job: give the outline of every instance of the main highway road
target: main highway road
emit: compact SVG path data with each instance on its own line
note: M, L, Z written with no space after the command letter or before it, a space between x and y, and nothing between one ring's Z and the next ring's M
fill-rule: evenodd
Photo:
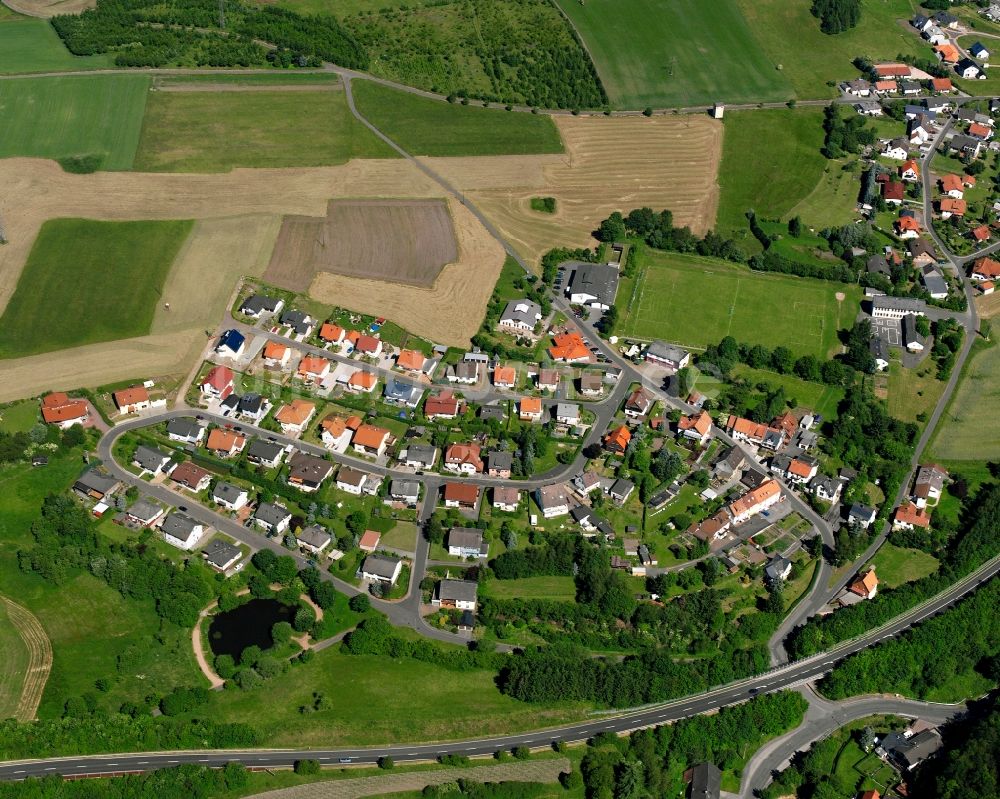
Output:
M795 687L825 674L841 659L890 637L942 611L1000 572L999 555L937 596L882 626L830 650L793 663L780 666L755 677L734 682L697 695L674 701L601 716L580 723L501 737L418 744L399 744L362 748L219 750L135 753L38 759L0 763L0 779L13 780L56 774L72 776L106 776L129 772L139 772L191 763L207 766L220 766L233 761L255 768L284 768L301 759L315 759L325 765L375 763L381 756L390 756L397 762L429 760L451 753L468 756L489 755L518 746L544 747L558 741L572 742L585 740L603 731L624 732L674 721L745 701L757 695ZM876 701L871 712L881 712Z

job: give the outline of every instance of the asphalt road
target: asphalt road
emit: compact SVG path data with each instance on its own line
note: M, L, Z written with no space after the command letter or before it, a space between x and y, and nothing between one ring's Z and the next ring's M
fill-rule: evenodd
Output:
M583 741L603 731L624 732L678 720L744 701L756 695L795 687L825 674L842 658L870 646L938 613L1000 572L999 556L933 599L882 626L831 650L791 664L778 667L756 677L731 683L695 696L569 725L508 736L416 745L402 744L363 748L226 750L99 755L15 761L0 764L0 779L20 779L51 774L101 776L133 771L145 771L187 763L216 767L235 760L251 767L272 768L288 767L298 759L313 758L326 765L373 763L381 756L391 756L397 763L433 759L443 754L454 753L468 756L489 755L518 746L545 747L557 741ZM889 706L875 702L870 712L886 712L880 708Z

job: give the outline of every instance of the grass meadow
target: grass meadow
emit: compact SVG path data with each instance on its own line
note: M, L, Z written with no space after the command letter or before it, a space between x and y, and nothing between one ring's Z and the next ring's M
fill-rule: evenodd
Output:
M132 167L140 132L149 82L149 77L137 75L103 75L13 79L0 81L0 158L22 156L57 159L75 156L98 156L99 168L107 170L126 170ZM6 28L0 23L0 32ZM0 41L0 54L4 45Z
M799 99L836 97L836 83L857 74L851 61L859 55L875 60L894 59L900 54L929 58L933 55L926 43L907 25L899 24L898 19L909 20L917 8L917 3L910 0L862 0L862 13L858 26L846 32L831 36L820 32L819 22L810 12L811 0L734 0L757 43L773 64L781 66L781 74L788 80Z
M13 74L73 70L86 70L113 67L113 56L108 54L89 56L74 56L66 48L48 21L20 16L8 11L8 16L0 16L0 74Z
M904 421L917 422L923 420L917 417L926 418L933 410L945 386L944 382L936 379L936 367L931 359L927 358L916 368L904 368L900 362L892 362L889 367L888 384L888 408L891 415Z
M792 96L791 85L761 48L734 0L590 0L585 5L575 0L558 0L558 5L574 24L593 60L613 106L628 108L690 106L718 101L733 102L784 101Z
M658 338L696 348L704 348L730 334L741 342L757 343L771 347L784 345L798 355L811 354L824 359L839 347L837 330L848 326L856 314L860 293L859 287L789 276L755 272L719 260L679 254L647 251L636 299L625 315L621 329L624 335L647 339ZM840 303L835 297L839 291L847 295Z
M1000 458L1000 426L996 422L995 409L1000 398L1000 348L995 341L989 346L978 343L967 363L955 393L941 419L930 449L935 457L946 460L990 461Z
M824 136L822 127L823 111L819 108L759 110L726 114L723 155L719 171L720 197L715 229L720 231L747 230L746 211L753 208L761 218L778 218L784 216L813 191L820 182L827 164L820 152ZM803 221L812 224L805 216Z
M894 588L906 583L920 579L936 571L938 567L938 560L932 555L916 549L900 547L886 541L878 550L870 565L874 566L882 588Z
M428 156L471 156L558 153L563 151L562 141L553 121L546 115L537 115L456 104L447 104L403 92L369 81L354 81L353 90L358 110L398 144L413 155Z
M826 420L837 418L838 413L837 409L845 394L843 388L803 380L793 375L782 375L771 371L754 369L743 364L737 364L733 369L734 375L744 378L754 383L767 383L773 390L781 386L789 399L795 399L799 408L807 408L820 415Z
M484 588L484 593L495 598L506 599L516 598L523 599L548 599L556 601L574 601L576 593L573 577L561 576L541 576L503 580L490 580Z
M15 290L0 320L0 358L19 357L100 342L141 336L149 332L160 293L174 258L193 226L190 221L111 222L75 219L56 219L43 224Z
M137 171L164 172L224 172L236 167L275 168L342 164L353 158L392 158L398 155L352 116L342 91L284 92L277 88L273 91L232 92L194 91L150 92L134 165Z

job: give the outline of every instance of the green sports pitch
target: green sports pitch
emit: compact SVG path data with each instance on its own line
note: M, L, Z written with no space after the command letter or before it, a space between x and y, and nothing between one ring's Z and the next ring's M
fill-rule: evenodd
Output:
M694 348L704 348L730 334L739 341L774 347L782 344L798 355L810 354L823 358L836 351L838 346L837 330L848 326L857 314L861 290L856 286L773 274L759 273L715 259L677 254L646 252L644 258L645 264L631 298L619 297L619 306L627 305L620 331L626 335L644 339L661 339Z

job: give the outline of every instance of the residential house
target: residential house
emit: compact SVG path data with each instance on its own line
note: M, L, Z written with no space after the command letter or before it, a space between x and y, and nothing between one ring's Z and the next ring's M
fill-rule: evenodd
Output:
M277 412L275 419L280 425L283 433L287 435L300 433L304 431L315 414L316 410L315 403L301 399L295 399L285 405Z
M186 444L199 444L204 436L205 432L205 428L196 421L188 418L176 418L171 420L167 423L166 430L167 435L170 440Z
M148 473L154 476L158 475L162 472L169 472L168 465L171 459L170 455L155 447L144 445L139 445L136 449L133 458L132 463L140 469L143 474Z
M784 581L790 576L792 568L792 564L789 559L779 555L774 557L765 567L765 578L771 584L779 583Z
M410 444L405 451L405 456L401 454L401 458L407 467L419 470L429 470L434 466L438 452L437 448L429 445L419 444Z
M241 304L239 308L239 312L254 319L258 319L265 315L273 315L279 313L284 306L284 301L279 298L255 294L246 298Z
M852 583L850 583L847 590L852 593L865 599L872 599L877 595L878 581L874 569L870 569L862 575L858 575Z
M541 308L539 304L528 299L523 298L509 301L500 316L498 324L499 329L515 334L532 333L536 325L542 318Z
M422 352L411 349L402 349L397 356L397 367L404 371L416 374L424 374L430 371L430 366L433 362L426 358Z
M346 331L340 326L334 323L329 322L325 322L321 327L318 334L319 339L328 344L340 345L345 341Z
M170 475L171 480L175 483L194 492L198 493L205 490L209 487L211 480L211 474L206 470L198 466L191 462L185 462L180 464L173 469Z
M969 232L970 237L977 243L982 244L986 242L990 238L991 234L989 226L985 224L972 228Z
M842 492L843 484L841 480L824 475L818 475L812 480L811 489L814 495L819 499L826 502L834 503L838 501Z
M903 181L914 182L919 181L920 177L920 168L919 163L915 160L911 159L904 162L899 168L899 176Z
M965 199L953 199L948 197L946 198L941 198L938 202L939 211L942 219L947 219L954 215L963 217L967 209L967 205Z
M599 396L603 393L604 387L603 379L601 374L597 372L586 372L580 376L579 380L580 392L583 396L590 397L595 397Z
M902 338L905 348L912 353L917 353L923 351L925 347L923 337L918 333L916 325L918 317L912 314L907 314L902 319Z
M878 743L875 752L881 757L889 761L903 771L911 771L922 762L937 753L943 746L943 741L939 732L931 727L915 734L892 732L884 736Z
M712 763L702 763L695 766L684 773L683 778L686 783L690 783L690 799L719 799L721 792L722 771Z
M42 398L41 405L41 411L43 419L47 424L52 424L64 430L77 424L84 424L90 419L89 404L85 399L71 399L65 392L53 392Z
M713 475L716 480L722 483L725 483L739 476L746 463L746 455L742 448L735 446L729 448L725 455L715 462L713 469Z
M333 466L330 462L318 457L296 450L289 459L289 466L288 483L304 492L315 492L331 474L333 470Z
M988 49L980 42L977 42L967 49L969 53L973 58L985 63L989 61L990 53Z
M816 476L818 469L818 461L814 458L802 456L796 456L791 459L784 476L787 481L794 484L802 485L806 485Z
M758 514L767 510L781 500L781 487L777 482L768 479L759 486L749 491L729 504L728 508L734 524L740 524Z
M939 185L942 192L955 199L962 199L964 195L964 184L960 176L953 174L946 174L939 178Z
M894 513L892 527L893 530L911 530L917 527L924 529L930 527L930 516L924 508L920 508L908 501L897 507Z
M730 528L733 520L727 511L724 509L719 511L715 514L699 523L692 524L688 529L687 533L707 543L716 540L723 538Z
M332 414L320 421L320 437L324 446L337 452L344 452L350 443L353 433L347 426L344 419L336 415Z
M515 488L498 486L493 488L492 492L493 496L493 509L509 512L516 512L518 508L520 500L520 494L519 490Z
M569 510L568 492L563 484L554 484L541 487L536 492L536 501L545 518L549 519L568 514Z
M332 537L326 529L317 524L312 524L302 529L296 533L296 544L302 549L314 555L319 555L332 543Z
M915 81L908 81L904 80L899 83L899 90L906 97L919 95L921 93L922 89L921 85Z
M280 465L286 452L286 447L282 444L260 439L254 439L247 448L247 461L251 463L264 466L270 468L274 468Z
M496 388L507 389L513 388L516 384L517 378L516 370L512 366L508 366L497 364L493 372L493 383Z
M924 287L932 299L937 299L939 300L947 298L949 293L948 285L945 280L942 273L933 266L926 266L921 270L920 277Z
M482 473L484 469L484 464L480 455L481 449L477 443L456 443L450 445L445 452L444 469L461 474L470 475Z
M841 88L844 93L851 96L860 97L867 97L871 95L872 86L869 81L862 79L855 79L841 84Z
M495 450L487 453L488 475L495 478L508 479L511 477L511 473L513 462L513 454L508 451Z
M889 181L882 184L881 189L881 193L883 198L888 205L900 206L905 198L905 184L893 181ZM882 258L883 262L886 259Z
M856 112L861 115L874 117L883 115L883 110L879 102L875 101L859 101L853 105Z
M449 382L464 384L474 384L478 382L479 378L479 365L475 362L463 361L453 366L448 366L446 370L446 377Z
M484 559L488 557L488 543L484 539L482 531L477 528L453 527L449 530L447 540L448 554L455 557L471 557Z
M218 481L213 488L211 494L212 501L221 506L231 511L237 511L244 507L248 502L249 498L247 490L232 484L221 481Z
M933 47L937 59L944 64L951 65L958 64L962 59L961 54L957 47L948 42L940 44ZM974 75L970 76L964 75L959 68L955 69L964 77L975 77Z
M876 508L863 505L858 503L854 503L849 510L847 519L849 526L854 526L868 529L875 520L877 513Z
M329 360L319 356L307 355L300 361L297 372L297 377L301 380L308 384L318 384L327 378L330 373L331 365Z
M360 335L355 343L355 351L360 354L367 357L376 358L381 357L383 350L383 342L378 338L368 335Z
M646 362L676 370L686 367L690 362L690 353L682 348L659 341L653 341L648 346L644 354L644 358Z
M536 422L541 420L543 412L543 408L541 399L533 397L522 397L519 402L519 417L521 421Z
M368 553L372 553L376 551L379 545L381 538L381 533L375 530L367 529L359 539L358 546L360 550Z
M920 467L915 478L912 499L917 508L924 508L930 505L937 505L941 497L945 484L948 479L948 472L936 464L928 464Z
M623 478L619 478L608 488L608 495L620 505L625 503L636 487L630 480Z
M936 262L936 259L933 248L927 240L923 238L915 238L907 241L906 244L907 251L913 261L913 265L919 268Z
M360 370L356 370L350 377L348 381L348 389L353 392L358 393L372 393L377 385L378 379L377 374Z
M955 66L956 71L963 79L985 79L987 76L981 65L970 58L962 58Z
M614 304L618 285L619 273L617 268L608 264L586 263L574 263L567 284L566 292L571 303L583 305L602 310L606 310Z
M881 154L885 157L895 160L906 161L909 157L909 140L904 137L899 137L891 140L886 141Z
M466 483L448 482L443 486L443 496L445 507L470 510L474 510L478 504L480 491L479 487L473 484Z
M551 359L555 361L568 363L587 362L593 360L593 355L581 335L575 331L557 334L553 338L553 346L548 348L548 353Z
M654 405L655 399L652 394L642 387L639 387L634 390L625 401L624 408L624 412L627 417L635 421L643 419L649 412Z
M903 240L916 238L920 235L922 228L919 222L914 216L901 214L894 222L894 226L898 237Z
M285 344L275 341L268 341L265 345L262 354L263 361L265 366L272 369L283 368L287 366L291 357L291 349Z
M202 556L211 567L224 574L234 571L239 571L242 567L242 553L239 547L215 537L202 551Z
M608 432L605 436L603 440L604 447L610 451L619 454L624 454L632 436L631 432L627 426L623 425Z
M978 288L983 296L987 296L993 294L995 290L995 285L993 281L983 281L978 284Z
M389 491L389 497L394 501L402 503L413 508L418 503L420 492L420 484L413 480L394 479L390 482Z
M206 445L207 450L216 456L226 458L231 457L241 452L246 444L246 438L234 431L223 428L214 428L209 433Z
M432 420L443 419L456 419L463 410L464 403L450 390L445 390L435 394L430 395L425 402L423 412L425 417Z
M543 368L539 370L537 381L537 388L541 391L550 391L554 392L558 389L560 382L560 376L558 370L549 368Z
M423 389L419 386L394 378L390 378L386 383L384 387L384 399L389 404L399 405L411 408L416 408L419 404L423 396Z
M726 431L736 441L743 441L755 445L762 445L767 436L769 428L761 423L757 423L745 418L731 415L727 418L725 426Z
M585 497L589 496L594 491L601 488L601 477L596 471L588 471L579 474L574 477L571 482L572 487L580 496Z
M683 416L678 423L678 431L679 435L686 439L696 441L703 447L711 437L712 419L710 415L707 411L701 411L700 413Z
M555 408L555 419L557 423L570 426L577 426L580 422L580 407L573 403L558 402Z
M353 449L358 453L374 457L380 457L385 454L386 448L392 443L393 439L389 430L378 426L367 424L361 424L355 432L352 441Z
M433 605L445 608L453 608L459 610L475 610L477 602L477 595L478 585L475 581L448 579L443 579L437 585L431 601Z
M223 366L214 366L207 374L200 387L202 394L208 398L224 400L234 391L234 373L230 368Z
M950 78L932 78L931 85L932 90L936 92L946 93L950 93L954 91L954 87Z
M316 320L305 312L293 309L288 309L280 317L280 323L290 328L295 337L302 339L308 338L312 334Z
M73 490L83 497L100 501L109 497L121 487L121 482L117 479L101 472L96 469L92 468L84 472L73 484Z
M973 159L978 157L982 149L983 145L982 141L973 137L963 134L956 134L950 139L949 144L950 152Z
M246 345L245 336L236 329L231 329L224 332L220 337L215 348L215 352L222 357L237 359L244 354Z
M971 280L976 281L994 281L1000 278L1000 262L988 257L983 257L974 261L970 275Z
M142 386L134 386L123 390L117 391L112 393L113 400L120 413L125 414L134 413L151 408L151 401L147 389Z
M875 81L874 88L875 93L881 96L885 96L897 93L899 87L896 80L886 79L888 80Z
M170 514L161 522L160 529L166 542L182 550L189 551L194 548L204 535L205 530L203 525L183 513L175 512Z
M389 585L394 585L401 572L403 562L400 558L377 554L371 554L366 557L361 567L361 578L371 582L378 582Z
M276 504L262 501L255 510L253 518L256 525L270 534L281 534L289 528L292 516L291 512L286 507Z

